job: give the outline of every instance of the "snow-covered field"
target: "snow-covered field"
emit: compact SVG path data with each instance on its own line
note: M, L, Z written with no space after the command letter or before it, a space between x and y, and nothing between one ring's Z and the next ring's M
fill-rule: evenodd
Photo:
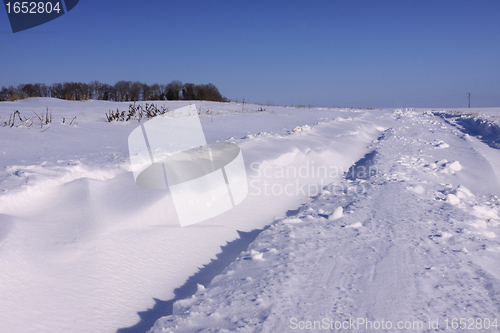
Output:
M0 127L0 332L146 332L152 325L151 332L205 332L372 331L472 331L459 326L491 332L499 331L500 303L500 216L500 165L498 109L428 110L369 110L272 107L245 104L204 102L194 103L201 112L201 122L208 142L229 140L241 146L248 176L249 194L245 201L226 213L197 224L180 228L171 199L167 191L141 189L135 184L128 158L127 137L139 122L105 122L107 110L128 110L128 104L102 101L73 102L44 98L34 98L21 101L0 103L0 125L17 109L25 118L52 112L51 125ZM251 231L265 228L242 253L233 245ZM153 102L173 110L190 102ZM188 282L197 287L196 295L190 296ZM226 255L238 257L221 262L213 261Z

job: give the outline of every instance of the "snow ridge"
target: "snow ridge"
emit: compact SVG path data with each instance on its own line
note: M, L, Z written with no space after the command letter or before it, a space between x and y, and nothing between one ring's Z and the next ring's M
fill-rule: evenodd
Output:
M478 114L470 113L469 114L448 112L435 112L436 115L442 117L449 123L457 127L461 131L469 135L476 136L491 147L494 148L500 149L500 124L489 119L484 119L484 116L479 116Z

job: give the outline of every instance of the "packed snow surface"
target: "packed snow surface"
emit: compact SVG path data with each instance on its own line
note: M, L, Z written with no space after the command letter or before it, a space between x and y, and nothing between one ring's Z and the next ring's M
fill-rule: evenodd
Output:
M494 109L475 110L471 113L447 110L368 110L277 107L230 103L196 102L207 141L232 141L241 147L248 175L249 195L242 204L221 215L188 227L180 228L169 192L136 187L128 159L127 137L139 122L106 122L107 110L126 110L129 104L99 101L75 102L38 98L0 104L0 126L18 109L23 118L52 112L52 123L29 126L28 122L0 127L0 317L1 332L112 332L136 325L140 320L139 314L156 305L154 299L169 300L175 298L175 290L222 252L221 248L244 232L265 228L243 253L210 282L197 285L194 295L174 302L173 313L158 319L149 332L256 332L321 331L401 331L397 325L415 325L408 331L425 332L450 329L461 318L487 331L498 331L500 312L499 223L500 151L496 149L498 123ZM191 102L153 102L173 110Z

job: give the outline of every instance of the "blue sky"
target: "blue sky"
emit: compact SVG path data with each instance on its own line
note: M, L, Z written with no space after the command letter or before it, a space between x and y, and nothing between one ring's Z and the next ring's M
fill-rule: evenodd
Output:
M166 83L175 79L198 84L212 82L227 98L281 105L301 105L355 107L467 107L467 92L471 92L471 107L500 106L500 1L424 1L268 1L174 1L164 0L136 1L126 0L114 1L81 0L73 10L55 20L23 32L12 34L5 9L0 11L0 86L40 82L48 84L67 81L89 82L93 80L113 84L119 80Z

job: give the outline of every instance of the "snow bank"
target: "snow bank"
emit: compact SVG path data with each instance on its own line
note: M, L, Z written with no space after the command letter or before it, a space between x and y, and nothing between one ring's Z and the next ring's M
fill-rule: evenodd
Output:
M109 109L127 109L129 104L99 101L72 102L41 98L0 104L0 120L17 109L23 114L48 106L53 115L53 124L43 132L34 128L0 127L1 150L0 241L0 293L2 297L0 319L4 330L30 332L114 332L118 329L133 326L140 321L138 313L152 307L156 299L167 300L175 298L175 290L219 253L222 246L239 237L238 232L262 228L307 200L326 183L338 178L357 159L366 153L366 146L379 135L379 130L369 121L360 119L364 113L344 110L304 110L274 106L265 112L252 112L252 105L245 105L245 112L238 104L202 102L197 107L214 111L211 117L200 117L208 142L230 139L241 147L252 188L248 198L235 209L217 217L187 228L179 228L169 192L145 190L136 186L128 164L127 136L139 123L108 123L102 118ZM269 175L269 171L278 172L288 167L290 172L306 170L300 177ZM77 116L78 126L61 125L62 118ZM311 174L324 166L339 172L322 175ZM253 262L265 261L265 256L260 252L249 255ZM183 106L190 102L164 102L168 108ZM339 115L352 120L339 122L332 119ZM289 195L279 195L277 191L286 189ZM254 135L251 139L239 140L248 134ZM290 131L299 124L301 131Z

